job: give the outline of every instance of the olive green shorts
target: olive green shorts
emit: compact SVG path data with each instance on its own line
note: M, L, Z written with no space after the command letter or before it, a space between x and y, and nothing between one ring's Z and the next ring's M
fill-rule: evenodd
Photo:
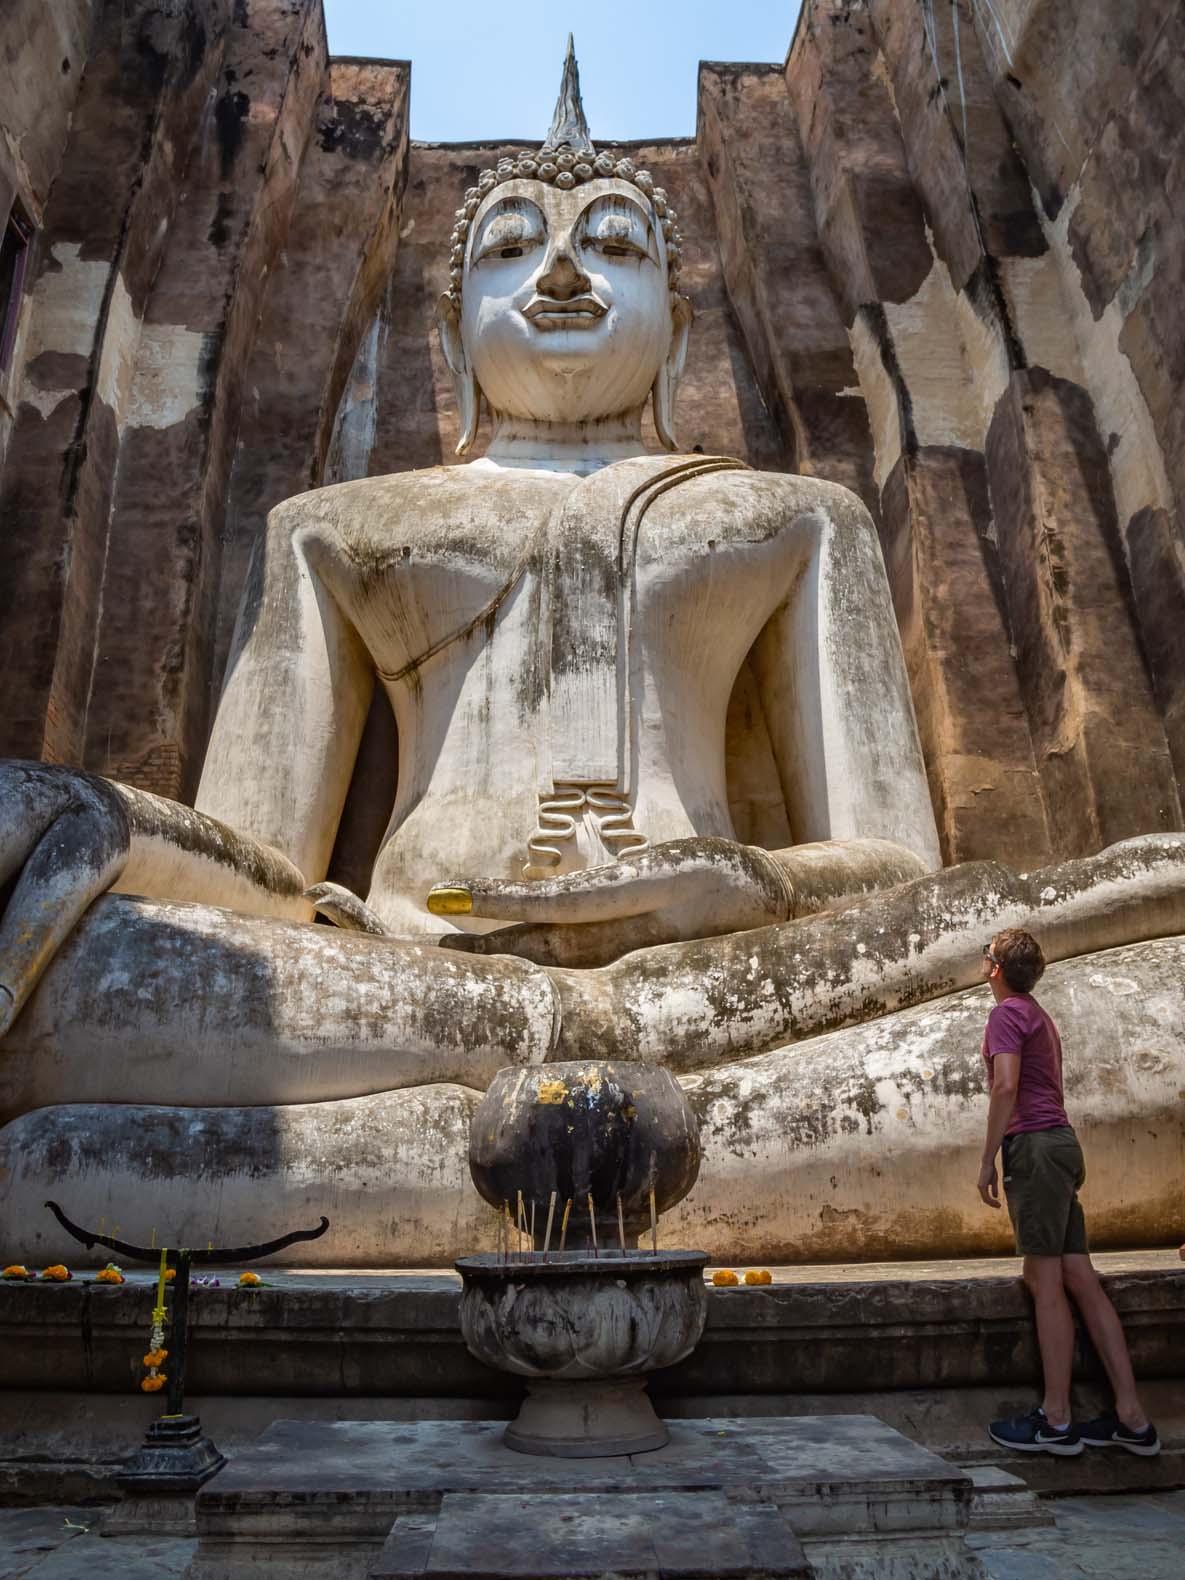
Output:
M1077 1193L1085 1178L1085 1166L1081 1148L1072 1127L1064 1126L1005 1136L1002 1160L1003 1186L1019 1255L1050 1256L1088 1253L1089 1247L1084 1215Z

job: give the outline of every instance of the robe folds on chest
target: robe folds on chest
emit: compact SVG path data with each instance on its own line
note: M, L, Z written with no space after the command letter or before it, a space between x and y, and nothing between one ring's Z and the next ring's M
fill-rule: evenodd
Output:
M542 582L537 659L546 697L545 749L540 753L539 824L529 843L528 870L545 869L560 860L555 837L569 835L576 816L588 809L596 819L608 854L621 854L646 847L646 836L632 825L631 800L635 787L635 735L631 713L631 640L636 597L634 571L638 536L647 509L659 496L689 479L714 472L743 468L743 463L725 457L640 457L609 465L576 484L548 518L540 547Z

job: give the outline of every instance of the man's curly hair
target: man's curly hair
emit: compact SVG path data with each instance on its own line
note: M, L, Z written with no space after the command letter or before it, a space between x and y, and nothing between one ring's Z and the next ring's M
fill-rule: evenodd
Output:
M1028 931L1011 927L996 934L991 943L992 954L998 962L1007 985L1019 993L1029 993L1045 971L1045 960L1040 944Z

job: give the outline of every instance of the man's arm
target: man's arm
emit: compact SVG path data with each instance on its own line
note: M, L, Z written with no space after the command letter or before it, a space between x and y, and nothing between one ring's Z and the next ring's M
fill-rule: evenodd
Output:
M1001 1206L996 1158L1013 1115L1017 1099L1021 1059L1019 1053L999 1052L992 1056L993 1074L986 1133L977 1188L982 1200L989 1206L997 1209Z

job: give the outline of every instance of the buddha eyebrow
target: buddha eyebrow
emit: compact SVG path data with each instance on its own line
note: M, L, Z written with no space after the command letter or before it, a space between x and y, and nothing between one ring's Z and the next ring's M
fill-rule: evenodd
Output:
M650 228L650 219L641 206L620 195L610 194L596 197L581 214L581 223L588 224L601 217L613 217L625 219L633 223L641 223L645 228Z
M507 196L489 208L482 218L480 229L482 234L498 219L517 217L530 224L537 224L545 229L545 221L542 212L537 205L527 198L515 196Z

